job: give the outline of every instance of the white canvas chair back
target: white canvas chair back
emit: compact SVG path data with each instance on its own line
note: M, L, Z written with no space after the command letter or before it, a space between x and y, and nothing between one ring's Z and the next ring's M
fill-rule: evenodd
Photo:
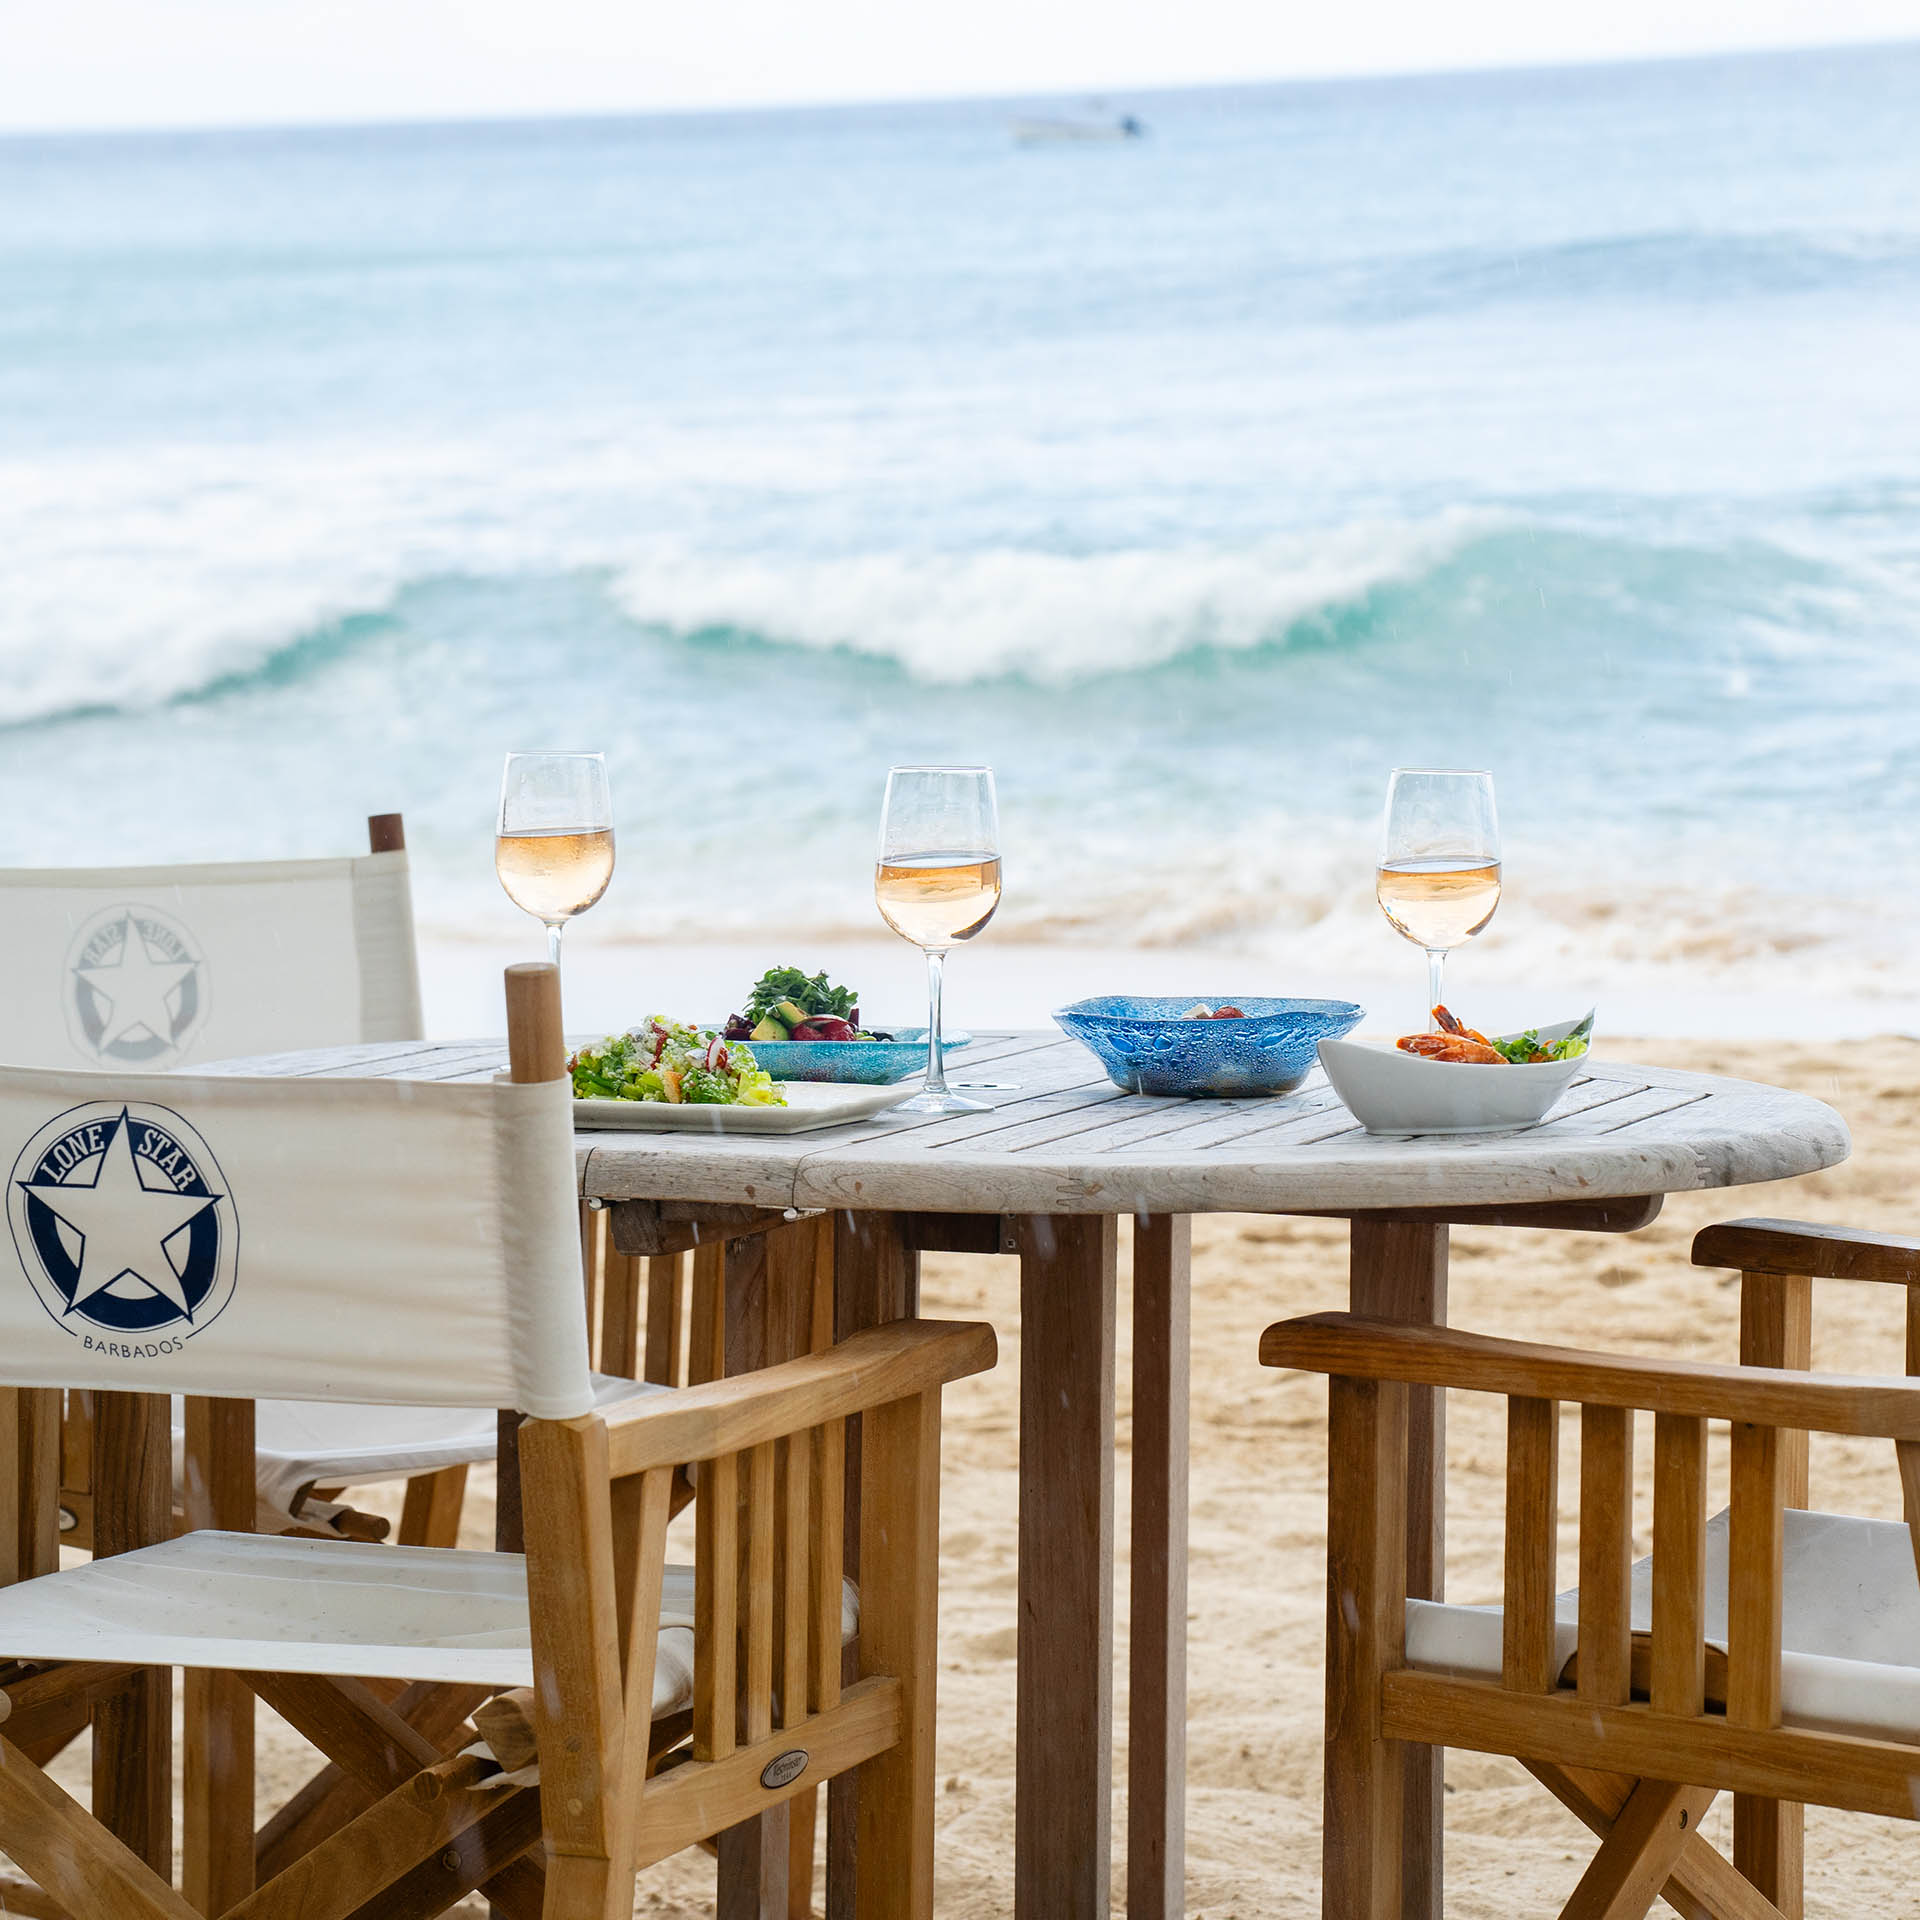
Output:
M507 1407L554 1419L591 1409L568 1081L474 1084L77 1073L0 1068L0 1172L6 1176L9 1243L0 1253L0 1384L428 1406Z
M404 849L347 858L144 868L0 870L0 1061L18 1065L156 1071L200 1061L308 1047L421 1037L422 1021L407 859Z

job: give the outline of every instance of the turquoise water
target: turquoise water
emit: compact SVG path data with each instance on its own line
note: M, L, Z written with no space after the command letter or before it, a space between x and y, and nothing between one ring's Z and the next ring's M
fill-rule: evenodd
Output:
M1920 804L1920 47L1649 66L1148 95L1125 101L1153 130L1130 145L1023 149L997 103L544 124L0 141L0 789L20 864L337 850L369 809L405 808L428 921L458 929L496 911L487 846L499 756L509 745L604 744L613 758L622 865L598 921L644 935L870 928L870 831L890 759L984 757L999 767L1010 870L1005 924L1039 938L1377 941L1367 866L1384 772L1396 762L1492 765L1510 838L1507 967L1593 959L1905 991Z

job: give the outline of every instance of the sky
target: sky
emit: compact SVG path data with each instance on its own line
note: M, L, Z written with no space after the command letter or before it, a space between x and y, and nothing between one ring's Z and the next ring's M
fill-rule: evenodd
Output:
M1292 0L963 0L624 0L0 0L0 130L239 125L647 111L770 104L1099 91L1333 75L1569 62L1920 37L1920 0L1378 0Z

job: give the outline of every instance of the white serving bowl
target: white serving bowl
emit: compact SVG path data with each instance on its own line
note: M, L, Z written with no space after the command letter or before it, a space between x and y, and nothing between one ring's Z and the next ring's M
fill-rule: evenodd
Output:
M1521 1066L1501 1066L1433 1061L1382 1043L1331 1039L1320 1042L1319 1058L1338 1097L1369 1132L1384 1134L1446 1134L1503 1131L1539 1123L1589 1062L1585 1054L1563 1061ZM1583 1023L1579 1019L1539 1028L1542 1041L1560 1040Z

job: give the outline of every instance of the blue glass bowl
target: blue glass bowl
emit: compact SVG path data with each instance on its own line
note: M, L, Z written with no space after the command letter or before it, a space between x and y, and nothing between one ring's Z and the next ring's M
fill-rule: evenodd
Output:
M829 1082L876 1085L894 1084L925 1071L928 1058L927 1029L923 1027L890 1028L894 1037L888 1041L828 1041L740 1042L753 1054L757 1063L777 1081ZM943 1058L972 1041L970 1033L948 1029L943 1036Z
M1365 1015L1360 1005L1337 1000L1204 996L1207 1005L1235 1004L1246 1017L1222 1020L1181 1018L1202 996L1101 996L1081 1001L1053 1013L1056 1024L1095 1053L1115 1084L1128 1092L1171 1097L1248 1098L1287 1093L1299 1086L1316 1062L1319 1041L1344 1037Z

